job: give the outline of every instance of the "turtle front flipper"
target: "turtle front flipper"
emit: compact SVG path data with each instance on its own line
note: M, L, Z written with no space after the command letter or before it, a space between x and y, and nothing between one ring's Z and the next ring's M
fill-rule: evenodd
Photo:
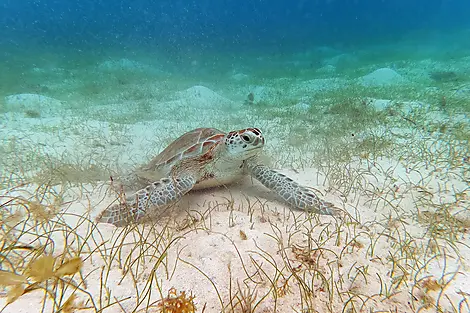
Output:
M294 208L300 209L319 214L336 216L340 215L341 210L333 205L332 203L322 200L309 188L301 185L297 183L290 178L264 165L253 162L247 162L246 167L254 178L260 182L266 187L275 192L281 199Z
M196 182L196 178L191 175L186 175L182 177L170 178L164 178L157 181L138 191L134 194L126 199L105 209L96 219L97 222L110 223L116 226L125 226L132 223L138 222L152 210L158 210L178 201L181 197L192 189Z

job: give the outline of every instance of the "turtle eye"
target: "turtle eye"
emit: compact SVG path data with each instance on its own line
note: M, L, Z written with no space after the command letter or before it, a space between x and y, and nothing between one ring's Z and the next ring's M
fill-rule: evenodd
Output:
M243 141L248 142L250 141L250 137L247 135L242 135L241 137Z

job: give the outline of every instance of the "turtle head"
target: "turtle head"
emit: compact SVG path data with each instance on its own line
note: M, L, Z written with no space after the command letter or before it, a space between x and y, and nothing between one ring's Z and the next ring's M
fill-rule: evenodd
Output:
M265 140L261 132L258 128L248 128L240 130L229 132L225 138L225 145L228 152L231 156L245 160L259 153L264 146Z

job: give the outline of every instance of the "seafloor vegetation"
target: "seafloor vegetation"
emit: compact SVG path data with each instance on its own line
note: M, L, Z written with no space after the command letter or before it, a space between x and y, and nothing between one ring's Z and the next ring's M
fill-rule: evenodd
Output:
M40 94L60 101L53 109L11 107L2 102L0 161L0 279L2 312L17 312L28 303L42 312L246 312L469 312L470 220L470 73L462 70L470 65L470 57L456 54L453 58L361 52L325 64L325 51L303 55L272 57L232 64L229 56L221 69L207 61L166 65L142 56L108 59L98 56L59 57L55 54L39 54L33 65L27 55L16 63L3 64L0 86L0 98L19 93ZM347 212L341 220L291 210L276 202L264 189L247 180L244 185L195 193L150 223L119 228L93 222L93 216L120 196L109 190L109 177L123 172L154 155L184 131L205 126L228 130L251 126L262 128L268 140L265 161L315 189ZM384 67L392 67L407 80L398 84L364 85L357 78Z

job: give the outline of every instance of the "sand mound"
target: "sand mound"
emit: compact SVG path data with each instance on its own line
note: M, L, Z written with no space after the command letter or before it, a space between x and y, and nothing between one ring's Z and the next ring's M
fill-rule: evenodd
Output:
M399 84L405 83L406 79L399 74L393 70L389 68L380 68L371 73L361 77L359 80L362 85L371 87L375 86L379 86Z
M205 108L209 109L229 107L235 104L230 100L222 96L208 88L203 86L194 86L187 89L176 94L177 100L173 102L173 105L177 105L190 106L193 108Z
M15 95L6 96L4 99L4 107L6 111L15 112L23 112L26 114L30 114L35 116L39 116L43 114L48 115L55 115L59 109L63 106L64 102L59 100L38 94L13 94Z

